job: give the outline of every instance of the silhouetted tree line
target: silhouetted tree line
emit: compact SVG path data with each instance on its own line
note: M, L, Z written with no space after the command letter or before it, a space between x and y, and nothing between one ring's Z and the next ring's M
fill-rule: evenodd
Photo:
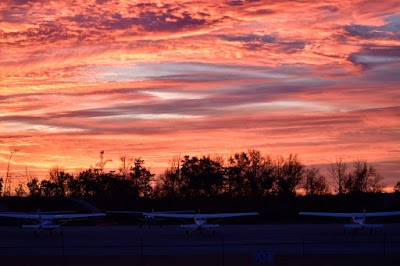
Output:
M349 170L348 165L340 160L331 164L327 176L323 175L318 168L304 166L296 155L291 154L287 157L279 156L275 158L268 156L263 156L259 150L250 150L246 152L241 152L229 157L227 162L221 156L183 157L176 156L172 158L170 165L156 180L153 173L146 167L143 159L139 158L129 160L125 157L120 157L122 165L118 171L105 172L104 167L109 160L104 160L104 151L100 152L100 162L95 166L75 174L66 173L63 169L56 167L49 171L49 178L40 181L35 177L30 179L26 185L28 191L24 192L21 184L16 190L17 195L44 196L63 196L81 198L91 198L122 199L127 197L148 198L178 198L199 197L260 198L270 196L294 196L300 189L307 195L326 195L332 193L332 189L339 194L375 192L381 192L383 187L381 183L383 179L374 167L370 165L365 161L355 161ZM2 187L2 183L0 178L0 192Z

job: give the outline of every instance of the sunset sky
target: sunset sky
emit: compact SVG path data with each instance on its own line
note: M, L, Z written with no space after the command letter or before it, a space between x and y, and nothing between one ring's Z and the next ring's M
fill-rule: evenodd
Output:
M202 156L218 154L226 157L252 148L270 156L297 154L303 165L329 164L341 159L350 163L355 160L366 160L378 169L383 176L385 185L392 186L400 179L400 2L396 0L375 1L345 0L285 0L281 1L241 0L146 1L110 0L1 0L0 5L0 177L5 177L11 151L16 150L10 161L10 172L15 179L23 176L25 170L44 178L48 169L57 165L71 172L93 166L99 161L99 152L103 150L105 159L113 159L106 166L115 170L121 165L120 156L141 157L152 172L162 173L174 155Z

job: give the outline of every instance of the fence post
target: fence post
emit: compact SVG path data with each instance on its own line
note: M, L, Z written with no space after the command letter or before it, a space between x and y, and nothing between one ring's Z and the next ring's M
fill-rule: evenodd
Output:
M222 266L226 265L225 264L225 262L224 251L225 253L224 248L224 238L225 237L221 236L221 249L222 255L221 253L222 259Z
M140 242L140 265L143 266L144 266L144 252L143 241L141 237Z
M65 255L65 249L64 234L62 233L60 233L61 242L62 256L63 258Z
M386 242L387 240L386 235L386 231L384 234L384 255L385 257L387 252L386 251Z

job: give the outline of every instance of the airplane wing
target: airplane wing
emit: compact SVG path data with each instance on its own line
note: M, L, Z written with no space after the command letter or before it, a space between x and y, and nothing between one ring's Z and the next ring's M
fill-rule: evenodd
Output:
M153 211L149 212L141 211L107 211L107 213L114 214L140 214L150 216L154 216L154 214L174 213L196 213L192 210L181 210L177 211Z
M343 213L325 212L300 212L299 215L319 216L330 217L341 217L346 218L363 217L364 215L364 213Z
M39 219L40 217L40 215L39 214L27 213L0 213L0 217L8 217L12 218L27 219Z
M41 215L42 218L53 219L71 219L80 218L95 217L106 216L106 214L104 213L82 213L80 214L55 214L51 215L49 214Z
M361 212L357 213L344 213L324 212L300 212L299 215L321 216L330 217L356 218L369 217L380 217L391 216L400 215L400 211L394 211L392 212L377 212L365 213Z
M70 219L88 217L92 217L105 216L105 214L103 213L95 213L75 214L42 214L36 213L38 214L28 213L0 213L0 217L7 217L23 219Z
M395 216L400 215L400 211L393 211L391 212L373 212L367 213L369 212L365 213L366 218L367 217L382 217Z
M168 211L156 211L152 213L197 213L193 210L181 210L173 211L175 210L172 210Z
M131 214L140 215L146 212L130 211L108 211L105 213L116 214Z
M39 211L36 211L32 212L1 212L1 214L54 214L71 213L77 213L74 211L44 211L46 212Z
M185 218L189 219L192 218L192 219L199 218L207 219L210 218L224 218L231 217L248 216L257 215L260 213L256 212L249 212L245 213L225 213L205 214L194 214L174 213L159 213L154 216L176 218L186 219Z

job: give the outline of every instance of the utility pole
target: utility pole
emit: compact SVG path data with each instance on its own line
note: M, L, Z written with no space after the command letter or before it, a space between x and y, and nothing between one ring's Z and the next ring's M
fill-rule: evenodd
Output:
M11 177L9 176L10 166L11 159L13 154L18 151L17 149L13 149L10 153L10 155L7 168L6 177L4 185L3 198L6 194L7 193L9 197L11 193ZM7 183L8 185L8 190L7 187Z

